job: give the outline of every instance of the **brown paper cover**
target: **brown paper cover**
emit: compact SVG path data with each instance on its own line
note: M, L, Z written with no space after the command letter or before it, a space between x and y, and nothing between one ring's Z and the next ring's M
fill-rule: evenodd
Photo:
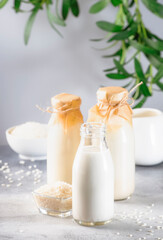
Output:
M50 117L49 125L60 124L62 124L65 130L66 130L72 126L78 124L78 123L81 124L83 123L83 117L80 111L81 99L81 98L75 95L64 93L62 93L52 97L51 101L53 110L53 112L51 118Z
M124 120L128 121L132 126L132 110L128 103L127 102L128 96L128 92L126 89L119 87L106 87L102 88L99 88L97 92L97 96L98 102L96 105L89 110L88 118L88 122L94 121L92 122L104 122L107 126L108 129L116 129L122 126Z

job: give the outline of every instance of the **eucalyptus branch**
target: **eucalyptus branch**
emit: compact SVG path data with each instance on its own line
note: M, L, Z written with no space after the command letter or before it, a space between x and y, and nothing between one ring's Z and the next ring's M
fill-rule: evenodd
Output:
M114 54L105 56L104 57L109 57L113 58L114 66L105 70L106 74L106 77L116 80L120 80L122 81L128 79L130 80L126 87L130 89L132 84L137 84L143 80L143 86L142 84L133 95L133 99L138 100L136 107L141 107L146 101L148 97L152 96L153 90L154 90L153 86L156 85L163 91L163 83L160 82L163 77L163 58L161 57L163 50L163 40L152 33L146 28L142 18L141 12L139 4L139 0L133 0L132 4L127 0L112 0L112 5L119 9L116 17L114 23L109 22L105 21L101 21L97 22L97 26L106 32L110 33L108 43L114 42L115 40L121 43L121 48L117 50ZM145 0L141 0L147 8L158 16L162 17L162 12L158 10L158 6L163 9L163 5L158 3L154 0L149 1ZM142 54L146 57L149 63L147 72L145 74L142 66L140 57ZM128 63L133 64L135 69L135 73L134 74L127 71L126 66ZM136 50L136 51L127 61L127 58L131 49ZM153 76L153 67L157 70L156 76Z
M14 0L13 7L16 13L30 12L30 15L26 24L24 34L24 40L25 44L28 44L32 29L36 16L40 10L42 10L46 9L47 14L47 18L51 26L56 32L58 35L62 36L58 30L55 25L64 26L66 26L65 20L67 17L70 9L72 13L76 18L79 14L79 6L77 0L62 0L62 11L59 7L59 2L58 0L52 1L54 0ZM23 4L27 4L31 6L31 10L27 11L22 9L23 5ZM4 7L7 4L8 0L0 0L0 8ZM55 12L54 14L51 10L51 6L55 4Z

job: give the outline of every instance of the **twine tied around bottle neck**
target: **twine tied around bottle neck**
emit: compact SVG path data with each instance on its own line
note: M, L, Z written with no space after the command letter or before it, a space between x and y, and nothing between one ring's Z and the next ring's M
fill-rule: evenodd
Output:
M131 93L135 91L139 86L143 84L143 82L141 82L137 84L128 92L129 93L124 95L124 96L118 103L114 104L110 103L112 102L112 99L113 95L110 100L111 101L98 101L99 105L98 103L98 110L99 114L101 111L101 115L104 117L105 121L105 122L110 120L111 117L115 110L119 109L124 106L126 105L130 107L135 103L133 102L135 102L133 98L132 97L128 97ZM120 116L126 120L128 120L125 116L124 114L123 116ZM132 103L128 103L127 100L130 100L131 102ZM132 112L131 108L130 108L131 112ZM103 111L103 115L102 113Z
M38 105L36 105L37 108L43 112L47 112L52 114L57 113L64 113L69 111L74 110L80 109L80 107L72 108L63 109L59 108L56 109L55 107L51 106L50 106L45 109L42 108ZM68 107L68 105L66 104L61 107L64 108Z
M99 109L103 108L102 107L102 105L108 106L107 107L108 109L111 105L112 106L114 110L121 107L125 105L129 105L131 107L134 103L135 102L133 98L129 97L127 97L141 85L144 83L142 82L140 82L131 89L128 94L125 94L123 98L117 103L115 104L111 103L112 101L113 96L112 95L110 101L104 101L106 102L98 100L99 105ZM127 100L131 100L131 103L128 103Z
M70 112L68 111L72 111L72 113L71 114L76 116L75 112L73 111L78 110L80 109L80 105L79 107L63 109L59 108L56 108L52 106L50 106L45 109L41 108L40 106L36 105L37 108L43 112L47 112L53 114L58 114L56 113L63 114L65 114L65 115L61 118L65 119L63 120L64 126L64 131L67 135L68 125L68 114L66 114L64 113ZM68 107L68 104L66 104L61 107L64 108ZM78 117L79 119L81 118L79 117Z

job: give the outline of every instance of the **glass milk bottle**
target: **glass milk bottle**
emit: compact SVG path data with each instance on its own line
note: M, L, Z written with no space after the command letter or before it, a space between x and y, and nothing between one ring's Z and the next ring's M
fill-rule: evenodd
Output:
M91 226L98 225L102 225L108 223L112 219L114 211L114 172L112 158L109 150L106 143L105 134L105 128L104 124L96 123L84 123L81 127L81 141L74 161L73 168L72 193L72 205L73 217L76 222L82 225Z
M78 96L70 94L64 93L57 95L51 99L52 107L50 108L52 113L48 126L49 126L47 142L47 180L48 184L52 184L58 181L62 181L66 182L70 184L72 183L72 168L74 159L78 146L80 142L80 127L83 122L83 118L80 110L81 100Z
M111 152L113 160L114 166L114 177L115 175L114 184L114 196L115 200L120 200L128 198L134 191L135 183L135 170L134 147L134 137L132 123L132 110L127 102L128 96L128 92L126 89L119 87L106 87L100 88L97 92L97 104L89 110L88 122L102 122L106 124L107 130L107 143Z

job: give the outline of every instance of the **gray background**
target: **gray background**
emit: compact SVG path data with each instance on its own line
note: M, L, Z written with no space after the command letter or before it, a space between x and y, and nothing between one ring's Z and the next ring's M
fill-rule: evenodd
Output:
M81 13L79 18L75 19L70 16L68 19L66 28L59 28L65 37L62 39L50 28L44 10L37 17L33 29L31 38L28 46L25 46L23 40L23 32L26 21L29 14L15 14L12 8L12 1L10 1L4 9L0 10L0 115L0 145L6 144L5 134L5 130L9 127L28 121L34 121L47 122L49 118L49 114L43 113L36 109L34 105L38 104L45 107L50 105L50 97L61 92L67 92L79 95L82 99L82 111L86 121L88 109L96 103L96 90L101 85L123 85L125 82L116 81L112 81L106 78L102 70L112 65L111 61L107 59L102 59L101 55L107 54L107 51L96 51L92 47L105 47L106 43L93 43L88 39L102 37L105 33L97 28L95 24L95 20L105 20L114 21L116 11L111 6L107 9L98 14L94 15L88 14L88 10L94 1L84 1L80 0ZM163 21L152 14L141 5L141 9L146 25L155 33L163 38L163 29L162 25ZM163 92L154 92L154 95L147 102L144 106L153 107L163 110ZM142 58L143 65L146 66L146 60Z

